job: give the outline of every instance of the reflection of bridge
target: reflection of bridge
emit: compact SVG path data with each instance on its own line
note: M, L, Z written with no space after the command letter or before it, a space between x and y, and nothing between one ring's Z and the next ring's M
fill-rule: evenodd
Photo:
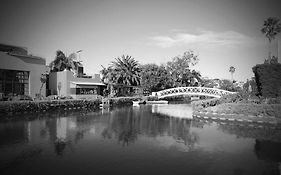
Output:
M184 95L188 95L203 96L207 96L212 97L219 98L224 95L236 93L237 92L232 92L220 89L215 88L197 87L176 87L178 88L173 88L160 91L159 91L155 94L159 97L157 98L163 98L171 96Z

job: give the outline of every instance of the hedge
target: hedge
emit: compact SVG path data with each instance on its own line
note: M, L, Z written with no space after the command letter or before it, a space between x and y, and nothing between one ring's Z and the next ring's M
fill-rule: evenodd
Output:
M6 113L17 112L35 112L52 110L56 109L83 108L89 108L93 109L99 108L99 104L102 102L98 99L96 100L58 100L38 101L10 101L0 102L0 114Z
M259 64L253 67L252 69L255 75L255 79L256 81L257 87L259 94L260 95L267 98L268 97L274 97L281 96L281 64L279 63L275 63L277 64Z

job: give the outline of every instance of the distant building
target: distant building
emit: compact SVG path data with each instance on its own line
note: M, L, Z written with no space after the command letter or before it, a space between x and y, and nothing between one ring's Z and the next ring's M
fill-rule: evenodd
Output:
M46 60L42 58L30 55L28 53L27 49L23 47L16 46L4 44L0 44L0 100L9 96L22 95L28 95L34 98L40 92L40 88L42 84L40 80L41 75L45 73L46 67ZM42 88L41 94L45 97L45 84Z
M76 76L70 71L64 70L66 71L56 72L51 72L49 75L48 90L49 88L50 93L49 95L70 96L74 98L75 99L94 98L100 95L103 95L103 91L106 85L101 82L100 74L96 74L93 76L88 76L81 72L84 69L80 69L78 75Z

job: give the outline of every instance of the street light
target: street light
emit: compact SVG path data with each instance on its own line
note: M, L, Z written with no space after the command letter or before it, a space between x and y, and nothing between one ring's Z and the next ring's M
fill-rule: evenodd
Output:
M76 52L78 55L78 61L81 62L80 57L80 53L84 50L79 50Z

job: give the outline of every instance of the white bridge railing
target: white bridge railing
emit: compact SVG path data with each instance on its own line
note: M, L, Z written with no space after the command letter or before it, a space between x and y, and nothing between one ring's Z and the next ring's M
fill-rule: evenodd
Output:
M237 93L236 92L232 92L220 89L215 88L197 87L176 87L178 88L173 88L160 91L156 92L155 95L157 95L159 99L171 96L184 95L189 95L204 96L208 96L212 97L219 98L224 95Z

